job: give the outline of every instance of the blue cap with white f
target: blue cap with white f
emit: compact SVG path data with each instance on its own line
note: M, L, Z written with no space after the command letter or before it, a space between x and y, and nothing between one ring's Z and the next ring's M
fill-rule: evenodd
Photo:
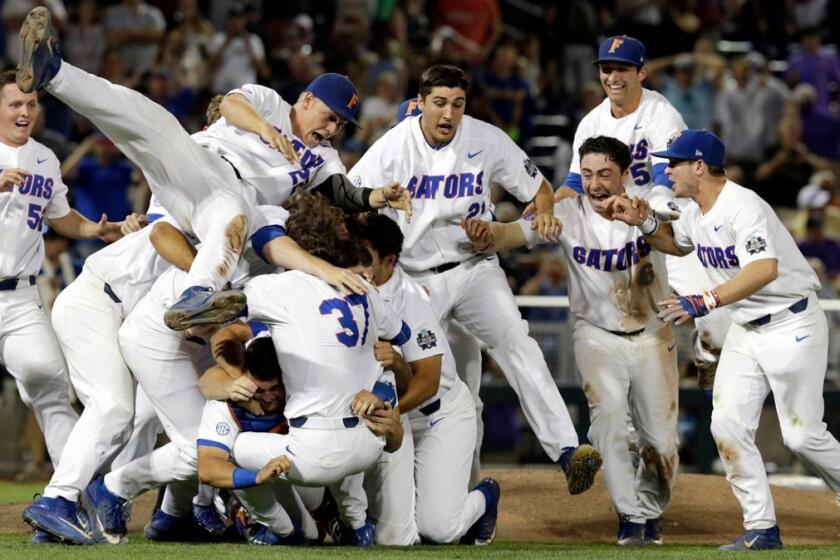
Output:
M314 79L307 87L305 91L310 92L319 99L341 118L361 128L360 124L356 120L359 102L358 92L354 84L348 77L335 73L325 73Z
M725 163L725 147L723 143L715 134L703 129L687 129L682 131L671 141L667 150L658 152L651 152L652 156L668 159L694 161L703 161L709 165L723 167Z
M645 56L646 50L642 42L632 37L625 35L606 38L599 47L598 59L592 64L598 64L610 61L633 65L639 67L644 66L646 61Z

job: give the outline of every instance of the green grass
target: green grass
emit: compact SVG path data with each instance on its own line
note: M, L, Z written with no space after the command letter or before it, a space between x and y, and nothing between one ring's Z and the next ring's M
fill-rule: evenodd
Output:
M239 558L250 560L272 559L303 560L380 559L384 560L505 559L530 560L539 558L600 560L605 559L671 559L762 558L793 559L840 558L840 546L803 546L789 548L782 552L721 553L712 546L680 545L666 545L661 547L627 550L606 544L543 544L500 542L488 547L420 546L403 549L387 548L357 549L322 547L305 549L275 548L228 544L200 545L161 544L145 542L140 535L131 535L131 543L123 546L70 547L58 545L32 545L28 543L28 535L0 535L0 558L37 558L43 560L70 558L95 558L99 560L118 560L172 558L183 560L201 560Z
M31 501L34 494L43 492L46 482L32 482L20 483L0 480L0 504L27 503Z

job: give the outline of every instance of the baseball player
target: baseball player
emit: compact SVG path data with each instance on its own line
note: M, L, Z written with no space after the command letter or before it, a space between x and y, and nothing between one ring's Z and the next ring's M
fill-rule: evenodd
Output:
M425 289L397 267L403 239L399 226L387 216L372 214L359 224L359 234L371 252L373 280L386 302L390 303L399 316L405 317L414 336L397 353L388 342L377 342L375 349L384 366L394 370L398 378L403 377L404 390L398 390L400 410L409 416L414 447L414 480L416 487L416 521L419 534L427 541L437 543L456 543L472 528L470 538L480 544L491 544L494 535L500 491L498 483L490 478L481 481L473 491L469 491L470 468L472 463L472 444L476 438L475 408L466 385L457 376L454 359ZM406 480L404 486L411 488L410 482Z
M578 151L585 139L599 135L613 136L629 146L632 159L630 167L631 180L635 186L671 189L671 183L665 173L666 162L652 153L666 149L669 141L680 131L686 128L683 118L664 96L642 86L647 74L645 46L631 36L622 35L608 38L600 44L598 59L593 63L599 66L599 75L606 99L582 119L575 133L573 144L573 156L569 172L564 184L555 194L557 200L583 192ZM730 322L728 310L723 309L696 320L695 359L699 370L713 371L717 353ZM686 259L670 255L666 259L670 287L678 294L697 293L712 286L706 285L706 279L695 259ZM676 205L685 203L677 199Z
M462 70L454 66L438 65L428 68L420 78L419 99L423 114L406 118L381 137L351 170L349 175L358 186L391 178L406 186L411 195L413 220L388 209L382 210L399 224L405 238L400 266L428 290L441 323L452 317L487 344L491 356L499 363L517 394L532 428L550 458L563 466L571 493L576 494L590 488L602 460L590 445L578 446L578 438L565 405L536 342L528 336L527 324L521 317L504 274L496 258L475 254L459 224L463 218L491 218L490 186L497 183L522 201L536 200L537 214L531 226L545 239L555 234L559 227L551 211L553 201L551 186L524 152L502 130L463 114L469 83ZM478 394L480 376L472 374L466 382L475 398Z
M89 221L70 207L67 201L67 188L61 178L59 161L50 149L30 137L40 109L37 93L22 93L15 84L14 72L1 72L0 77L0 221L2 225L0 236L0 310L3 318L0 330L0 360L15 379L22 401L33 410L46 439L47 448L54 465L58 465L68 437L78 417L70 405L63 358L42 306L35 280L44 260L43 234L46 220L58 234L75 239L98 239L113 241L121 237L121 223L108 222L104 215L99 223ZM76 513L72 502L52 499L54 505L72 517ZM36 352L31 341L39 341Z
M157 254L150 237L168 238L174 259L184 270L188 269L195 251L186 239L168 222L164 212L153 200L147 216L152 222L162 218L158 223L127 236L89 256L79 277L60 293L53 307L52 322L67 363L71 382L85 408L74 428L66 437L68 442L53 475L42 496L22 512L24 520L61 541L85 543L88 539L86 534L65 535L65 529L78 526L72 519L66 519L61 510L51 507L57 497L76 504L81 493L97 472L105 471L131 435L135 401L134 380L119 349L118 330L128 314L156 280L171 264Z
M785 445L821 476L832 491L840 496L840 443L825 429L822 394L827 358L828 331L825 316L815 294L820 282L773 209L754 192L726 179L724 172L725 147L718 137L705 130L684 130L667 150L653 154L669 160L667 172L674 184L675 195L692 199L678 220L662 224L644 201L615 197L611 201L615 218L640 228L653 248L681 256L693 251L716 287L699 294L668 298L662 302L662 317L680 324L722 306L731 307L732 323L725 340L714 380L712 431L732 489L742 506L746 532L720 549L727 550L782 549L782 545L764 465L754 439L765 397L772 391Z
M678 467L678 380L677 355L671 326L658 320L656 303L669 295L664 253L653 251L638 228L608 220L604 203L610 196L623 194L630 177L631 156L627 146L613 137L601 136L585 140L578 149L585 196L563 199L555 205L554 214L564 226L560 239L569 260L571 310L574 314L574 353L590 408L591 426L588 436L603 456L606 484L619 518L618 544L622 546L662 543L659 519L670 498ZM540 242L525 220L506 224L467 220L464 227L476 247L483 251L501 251ZM626 190L666 210L674 195L630 184ZM626 419L630 416L640 439L641 459L638 476L628 449L630 439Z
M399 205L406 197L396 184L375 192L351 188L336 152L327 143L347 121L354 124L359 99L354 86L346 77L327 73L315 79L292 107L272 91L253 84L231 93L220 105L223 119L191 138L171 114L141 94L85 72L61 60L47 8L39 7L30 12L19 31L23 56L17 72L17 85L24 91L44 89L87 118L144 172L153 193L185 232L195 235L203 242L190 270L184 293L166 310L167 326L180 331L208 321L224 322L238 315L245 303L243 293L221 289L232 273L246 241L254 232L251 211L254 204L280 204L286 200L294 187L315 187L323 182L338 195L339 202L347 201L354 209L385 206L387 195ZM345 272L340 280L346 288L363 290L352 274Z

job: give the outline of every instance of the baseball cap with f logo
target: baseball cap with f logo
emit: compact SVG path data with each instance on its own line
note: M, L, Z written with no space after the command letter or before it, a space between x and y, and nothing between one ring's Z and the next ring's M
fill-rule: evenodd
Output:
M608 50L609 54L615 53L618 48L624 43L624 38L622 37L614 37Z
M360 128L360 126L356 119L359 101L358 92L354 84L348 77L335 73L325 73L314 79L307 87L305 91L310 92L319 99L341 118Z
M598 64L610 61L633 65L640 68L645 65L645 47L638 39L625 35L609 37L600 43L598 59L593 64Z

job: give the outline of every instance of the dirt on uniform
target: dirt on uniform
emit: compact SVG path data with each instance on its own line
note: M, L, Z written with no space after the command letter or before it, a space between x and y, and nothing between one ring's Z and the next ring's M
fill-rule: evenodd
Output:
M574 542L614 542L617 525L617 517L612 507L601 474L591 490L577 496L568 495L564 476L557 469L506 469L488 470L484 474L499 479L502 491L497 538L501 540L551 543ZM678 477L673 499L663 518L663 537L666 543L723 544L743 532L740 508L725 479L719 476L685 474ZM835 497L829 492L812 492L773 487L773 494L783 541L787 545L812 544L835 544L840 542L840 508ZM20 515L25 504L0 505L0 533L18 533L28 531L29 527L21 521ZM129 531L139 532L150 517L156 494L152 492L140 497L134 505ZM131 537L136 541L143 537Z

